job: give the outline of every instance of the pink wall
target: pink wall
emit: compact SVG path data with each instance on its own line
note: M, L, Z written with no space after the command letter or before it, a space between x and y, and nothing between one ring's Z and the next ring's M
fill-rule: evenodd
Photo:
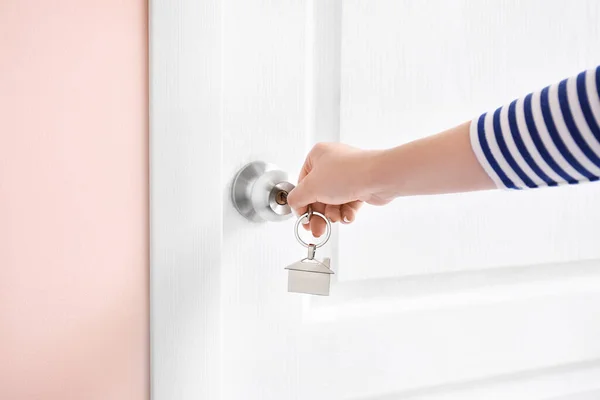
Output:
M123 399L132 400L149 398L148 333L148 247L147 4L141 0L0 0L0 399Z

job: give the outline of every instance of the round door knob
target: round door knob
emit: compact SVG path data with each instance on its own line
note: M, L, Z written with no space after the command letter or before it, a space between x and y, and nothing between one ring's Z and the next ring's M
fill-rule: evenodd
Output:
M288 219L293 215L290 207L287 202L287 195L295 186L289 182L287 173L279 169L274 165L260 161L256 161L246 165L238 172L233 181L232 188L232 197L233 203L238 212L249 220L254 222L273 221L280 221Z

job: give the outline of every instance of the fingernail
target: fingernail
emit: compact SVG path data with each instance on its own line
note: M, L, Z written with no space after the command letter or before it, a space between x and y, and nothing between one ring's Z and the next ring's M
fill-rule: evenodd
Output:
M307 225L309 222L309 220L306 216L304 219L303 217L302 223L303 225Z
M344 215L343 220L345 223L350 223L350 221L347 216L345 216Z

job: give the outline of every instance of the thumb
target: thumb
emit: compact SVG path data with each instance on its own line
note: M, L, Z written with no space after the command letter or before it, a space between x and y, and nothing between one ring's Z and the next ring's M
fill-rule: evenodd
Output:
M289 194L287 198L289 206L296 211L297 215L301 215L305 213L308 205L317 202L317 197L316 190L314 190L314 183L311 174L309 174L301 181L298 184Z

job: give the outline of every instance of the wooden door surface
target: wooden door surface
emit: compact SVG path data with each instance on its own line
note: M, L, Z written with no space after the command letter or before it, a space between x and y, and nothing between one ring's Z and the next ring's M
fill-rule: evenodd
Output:
M331 255L336 273L330 298L287 294L285 266L302 257L305 251L294 239L293 222L251 224L238 214L230 202L230 181L241 166L256 159L274 163L295 176L313 143L337 140L366 148L394 146L448 128L541 87L600 63L600 8L596 2L532 1L528 2L462 1L198 1L153 1L151 8L151 43L152 391L154 399L338 399L343 400L432 399L575 399L593 397L600 388L600 184L516 193L494 192L401 199L386 207L362 209L355 224L334 229L332 241L319 255Z

